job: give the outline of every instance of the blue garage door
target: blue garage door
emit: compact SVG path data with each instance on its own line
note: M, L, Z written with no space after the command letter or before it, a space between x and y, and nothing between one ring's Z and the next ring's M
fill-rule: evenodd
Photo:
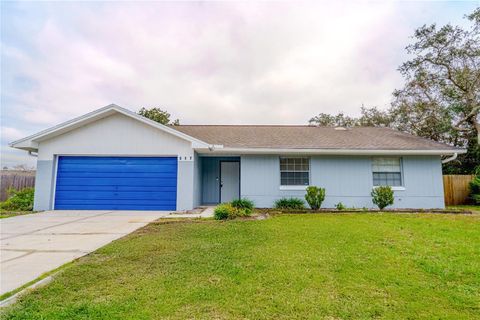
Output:
M55 198L55 209L104 210L176 210L177 168L177 157L94 157L60 156L58 162Z

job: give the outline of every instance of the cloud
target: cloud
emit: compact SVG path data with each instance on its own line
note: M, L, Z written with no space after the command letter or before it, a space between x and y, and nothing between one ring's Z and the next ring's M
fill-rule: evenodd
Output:
M183 123L306 123L309 118L321 112L345 112L356 115L361 105L385 107L389 104L392 91L403 83L396 69L406 58L404 49L414 28L442 16L450 19L452 9L444 10L445 4L419 3L322 1L318 2L226 2L176 3L169 2L7 3L2 13L2 115L5 126L30 133L112 103L136 110L143 106L158 106L166 109ZM459 4L457 10L469 12Z
M7 127L2 126L1 131L2 140L12 141L17 140L24 137L25 135L23 132L15 128Z

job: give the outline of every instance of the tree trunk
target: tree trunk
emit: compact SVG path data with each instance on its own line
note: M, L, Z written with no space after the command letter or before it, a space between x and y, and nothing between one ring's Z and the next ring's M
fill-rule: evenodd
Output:
M477 132L477 142L480 146L480 123L478 120L477 122L476 116L473 120L473 123L475 128Z

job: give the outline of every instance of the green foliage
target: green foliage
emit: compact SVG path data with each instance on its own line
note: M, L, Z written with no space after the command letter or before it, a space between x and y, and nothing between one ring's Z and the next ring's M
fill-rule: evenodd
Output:
M313 186L309 186L308 188L307 186L306 192L305 199L309 205L313 210L318 210L323 202L325 198L325 189L320 187Z
M340 211L345 210L348 208L341 202L340 202L335 205L336 209Z
M214 219L219 220L234 219L238 217L243 217L250 216L253 210L253 202L247 199L240 199L229 203L223 203L217 206L214 210Z
M178 125L180 124L178 119L175 120L171 122L170 120L171 114L166 111L164 111L159 108L154 107L149 109L143 107L139 110L138 114L149 119L160 123L166 125Z
M19 211L29 211L33 210L34 192L34 188L25 188L21 190L16 190L12 188L7 190L8 197L6 201L0 203L0 208L4 210Z
M214 210L214 218L217 220L225 220L231 218L233 218L236 214L235 215L236 209L229 203L225 203L217 206Z
M392 188L389 186L379 186L381 187L376 187L372 190L371 194L373 203L378 206L380 210L381 210L390 205L393 205L394 201L394 194Z
M310 119L310 123L326 126L367 126L388 127L422 137L467 149L467 153L459 155L456 161L452 161L443 165L443 172L447 174L471 174L480 161L480 107L480 83L479 79L480 71L480 7L467 17L471 28L455 26L448 24L441 27L434 25L420 27L414 32L413 41L406 49L412 59L402 64L399 69L405 80L403 87L394 91L392 104L388 110L384 111L373 108L362 108L360 118L350 117L341 113L331 115L322 113Z
M480 204L480 165L478 166L477 166L474 178L469 184L470 190L470 196L474 201L476 204Z
M303 200L298 198L282 198L274 202L274 204L275 208L280 209L304 209L305 205Z
M241 212L243 212L243 215L249 215L252 213L254 206L254 202L246 198L242 198L244 199L237 199L232 201L231 204L232 206Z

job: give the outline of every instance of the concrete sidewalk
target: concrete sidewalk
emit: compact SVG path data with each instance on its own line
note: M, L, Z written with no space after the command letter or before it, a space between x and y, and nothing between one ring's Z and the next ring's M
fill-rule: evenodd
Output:
M170 212L166 211L49 211L35 214L0 219L0 264L0 294L11 291L35 279L44 273L54 269L74 259L87 254L113 241L130 233L156 219L169 216Z

